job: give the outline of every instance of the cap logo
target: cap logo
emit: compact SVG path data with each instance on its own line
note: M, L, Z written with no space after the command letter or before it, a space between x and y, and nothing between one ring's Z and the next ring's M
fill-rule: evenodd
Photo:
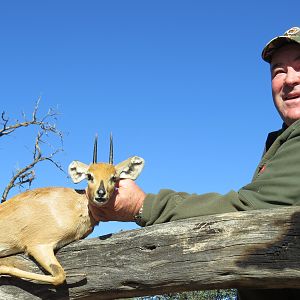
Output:
M294 27L288 30L284 33L284 36L291 36L298 35L300 31L300 28L298 27Z

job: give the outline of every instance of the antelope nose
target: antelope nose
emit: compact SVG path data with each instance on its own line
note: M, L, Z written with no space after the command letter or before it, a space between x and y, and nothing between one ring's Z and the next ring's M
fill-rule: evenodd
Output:
M100 198L103 198L106 194L106 193L105 189L100 188L100 189L97 190L97 193Z

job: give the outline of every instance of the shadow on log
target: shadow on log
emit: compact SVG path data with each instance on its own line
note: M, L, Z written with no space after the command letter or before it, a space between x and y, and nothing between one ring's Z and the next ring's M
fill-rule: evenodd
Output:
M300 288L300 208L290 207L277 209L232 213L200 217L162 224L81 241L70 244L59 251L56 255L67 273L67 284L56 287L3 276L0 279L0 299L114 299L192 290L232 288ZM31 260L24 256L18 254L16 263L22 264L22 268L36 272L43 272Z

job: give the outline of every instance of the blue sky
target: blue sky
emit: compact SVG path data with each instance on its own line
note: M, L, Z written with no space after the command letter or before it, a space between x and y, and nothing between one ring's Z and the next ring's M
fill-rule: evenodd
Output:
M263 150L263 145L267 132L278 129L282 124L272 104L268 64L261 60L260 55L263 46L272 38L293 26L299 26L299 1L215 1L167 0L135 1L131 0L89 1L12 1L0 1L0 29L1 43L0 52L1 110L13 119L21 117L22 112L30 115L37 99L41 96L40 115L45 114L49 108L56 108L60 113L57 122L58 128L64 132L64 152L56 157L66 171L72 159L90 163L92 158L92 146L95 133L99 134L99 160L107 161L109 145L109 133L113 132L115 144L115 161L119 162L133 155L142 156L146 161L146 166L137 183L147 192L156 193L162 188L167 188L194 193L216 192L225 193L232 189L236 190L249 182ZM24 165L30 160L34 134L27 127L12 135L1 139L0 147L1 163L1 190L3 190L15 167ZM66 175L47 163L42 163L37 169L37 178L32 187L51 186L85 187L85 183L75 186ZM134 228L135 224L108 222L97 227L93 236Z

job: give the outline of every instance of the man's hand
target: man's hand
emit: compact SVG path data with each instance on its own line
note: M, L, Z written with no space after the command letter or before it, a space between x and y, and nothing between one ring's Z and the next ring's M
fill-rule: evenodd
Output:
M116 186L116 190L112 197L108 202L108 203L101 207L94 206L93 204L89 204L89 208L92 215L96 221L134 221L134 217L139 211L143 204L146 194L137 186L135 182L129 179L121 179Z

